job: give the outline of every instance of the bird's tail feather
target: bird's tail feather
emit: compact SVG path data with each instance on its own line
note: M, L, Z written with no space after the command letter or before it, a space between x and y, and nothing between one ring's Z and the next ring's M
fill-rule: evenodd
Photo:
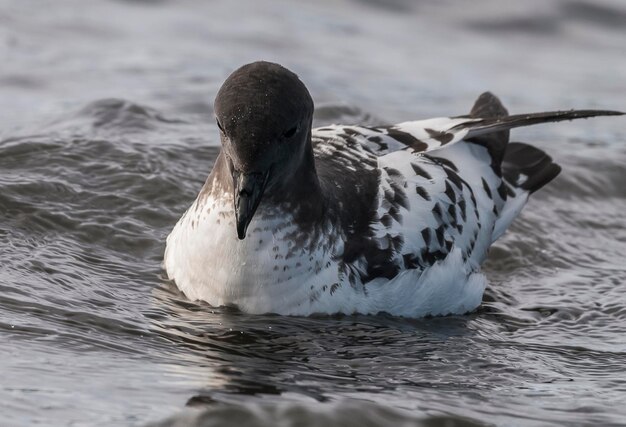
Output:
M512 142L507 145L505 154L501 166L502 176L507 182L517 188L533 193L554 179L560 173L561 168L558 164L554 163L551 157L543 151L528 144L516 142Z

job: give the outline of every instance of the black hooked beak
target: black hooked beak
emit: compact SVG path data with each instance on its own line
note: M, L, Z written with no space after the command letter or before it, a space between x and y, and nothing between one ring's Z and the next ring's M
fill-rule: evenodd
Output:
M258 207L268 181L270 171L263 173L250 173L246 174L238 172L233 172L234 188L234 199L237 233L239 240L245 239L247 229Z

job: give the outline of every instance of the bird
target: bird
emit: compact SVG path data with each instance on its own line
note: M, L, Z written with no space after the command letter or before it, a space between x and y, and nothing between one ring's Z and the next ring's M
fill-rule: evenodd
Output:
M279 64L259 60L236 69L225 81L216 94L214 111L222 148L207 179L196 198L167 237L164 264L167 275L190 300L202 300L213 306L234 306L244 313L298 316L344 314L380 314L414 318L469 313L480 307L487 280L481 269L490 247L517 217L531 195L554 179L562 170L546 152L525 143L508 141L511 128L565 120L623 114L617 111L575 110L510 115L497 97L487 91L479 96L469 114L413 121L384 126L336 125L312 129L314 105L311 95L297 75Z

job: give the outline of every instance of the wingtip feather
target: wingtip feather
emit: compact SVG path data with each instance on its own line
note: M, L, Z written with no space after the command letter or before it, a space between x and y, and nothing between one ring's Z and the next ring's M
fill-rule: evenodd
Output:
M617 116L624 115L624 112L611 110L573 110L550 111L548 112L512 115L504 117L492 118L487 118L470 122L465 122L456 126L469 128L467 138L499 131L512 129L512 128L528 126L537 124L562 121L604 116Z

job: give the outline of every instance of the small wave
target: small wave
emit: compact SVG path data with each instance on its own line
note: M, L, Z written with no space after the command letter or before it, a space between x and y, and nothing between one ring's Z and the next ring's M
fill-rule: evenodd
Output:
M231 425L262 426L293 426L328 427L332 426L351 427L405 426L420 427L473 427L484 425L466 418L450 415L441 415L437 416L422 414L421 417L407 412L362 401L344 401L336 403L311 405L313 404L296 403L275 405L254 405L214 404L210 408L203 411L194 411L190 410L164 421L149 424L145 427L207 427ZM211 403L211 399L200 397L190 399L190 404L194 405L198 403Z
M165 117L162 113L153 108L135 103L123 99L112 98L97 100L87 105L71 116L62 120L66 122L74 122L75 125L80 125L87 128L91 127L92 131L104 130L117 133L126 132L139 132L149 130L153 130L164 124L186 124L184 120Z
M332 123L351 124L374 125L379 125L384 123L381 120L357 107L343 104L322 104L317 106L316 107L314 113L314 127L327 125Z
M516 16L512 14L502 17L494 17L468 22L467 27L475 31L501 33L517 33L547 36L559 36L565 33L565 26L574 25L591 27L595 30L622 30L626 24L626 11L618 7L607 5L596 4L588 1L571 1L560 3L554 3L555 9L537 10L524 16Z

